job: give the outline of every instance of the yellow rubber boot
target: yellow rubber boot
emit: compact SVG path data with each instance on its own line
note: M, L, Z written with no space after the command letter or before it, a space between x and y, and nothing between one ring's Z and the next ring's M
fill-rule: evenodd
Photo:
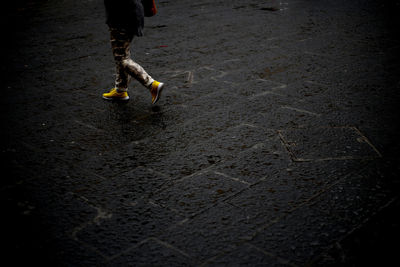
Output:
M103 99L110 100L125 101L129 100L129 97L127 92L126 91L122 92L117 92L116 88L112 88L110 92L106 93L103 94Z
M152 96L152 104L155 104L159 99L161 95L161 91L162 91L164 87L164 83L158 82L159 81L154 81L151 85L150 91Z

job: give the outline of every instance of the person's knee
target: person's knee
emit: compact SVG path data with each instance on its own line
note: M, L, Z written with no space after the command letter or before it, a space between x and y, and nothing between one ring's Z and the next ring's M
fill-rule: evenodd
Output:
M123 59L121 62L121 63L124 68L127 68L131 63L131 59L127 58L129 59Z

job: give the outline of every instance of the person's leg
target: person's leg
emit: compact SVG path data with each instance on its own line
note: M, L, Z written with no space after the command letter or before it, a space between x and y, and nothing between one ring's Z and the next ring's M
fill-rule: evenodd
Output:
M124 67L123 60L127 58L130 45L130 41L132 40L132 36L123 31L114 28L110 28L110 40L113 56L114 56L116 71L115 88L111 89L111 91L103 94L103 98L107 100L129 100L128 92L128 86L130 78Z
M119 94L124 94L126 99L130 99L127 95L129 81L131 76L134 78L150 90L152 97L152 102L153 104L158 101L162 90L165 84L156 81L137 63L131 59L130 46L133 38L133 34L129 32L120 29L110 28L111 44L116 66L116 74L115 87L114 91L102 95L106 99L114 99L119 98Z
M138 81L144 86L148 88L150 88L151 85L154 81L154 79L146 72L142 66L135 62L131 59L130 46L132 39L131 39L127 48L125 52L125 56L121 62L124 72Z
M128 91L128 86L130 79L129 74L125 71L124 61L130 57L130 45L133 35L128 33L128 32L113 28L110 28L110 40L116 68L116 72L115 87L118 92L123 92Z
M164 84L154 80L142 67L131 59L130 54L130 49L128 48L126 52L126 58L123 59L122 62L124 69L125 73L127 73L138 81L143 85L149 89L152 96L152 104L155 104L159 99L161 95L161 92L164 87Z

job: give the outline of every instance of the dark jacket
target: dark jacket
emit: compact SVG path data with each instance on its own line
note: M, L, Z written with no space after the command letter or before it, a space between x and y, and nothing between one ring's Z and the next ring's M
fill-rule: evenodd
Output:
M130 31L137 36L143 36L144 18L144 13L143 6L141 0L104 0L104 3L107 17L106 22L110 27L124 29Z

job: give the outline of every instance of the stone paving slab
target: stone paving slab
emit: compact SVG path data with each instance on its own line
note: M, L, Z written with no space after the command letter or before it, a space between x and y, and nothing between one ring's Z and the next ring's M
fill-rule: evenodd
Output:
M370 192L359 192L359 183L368 183L376 177L368 177L361 175L352 175L347 179L340 180L332 185L328 190L331 192L333 197L328 200L324 198L325 194L321 194L317 198L322 198L321 201L312 201L308 204L298 209L282 220L275 224L269 226L251 241L251 243L271 253L280 257L294 259L293 263L298 264L303 264L307 261L306 258L311 259L320 253L327 245L332 244L332 240L338 240L343 233L348 232L361 221L365 220L365 213L376 208L382 200L386 198L385 193L375 193L376 188L371 187ZM288 222L292 220L303 222L299 225ZM281 241L272 243L268 241L272 239ZM304 231L299 231L298 227L308 230ZM315 212L320 213L320 215L311 215ZM318 220L322 218L329 220ZM324 204L325 208L320 207ZM303 218L298 219L298 216Z
M110 263L111 266L125 266L158 265L162 262L168 262L168 264L175 266L179 266L190 265L194 264L193 260L186 254L174 248L169 247L169 245L155 238L151 238L141 243L136 247L124 252L111 260Z
M251 233L255 232L256 227L252 221L247 219L247 217L235 207L225 203L221 203L213 208L193 218L193 219L177 225L164 232L159 238L163 241L168 243L177 248L184 251L194 259L198 265L208 259L218 255L221 253L230 251L236 248L238 244L242 241L241 238L246 238ZM205 243L209 244L205 247L200 245ZM237 227L238 224L242 227Z
M215 204L224 200L238 193L248 186L247 185L238 181L214 172L206 172L201 174L195 175L176 182L165 190L157 193L153 198L159 204L187 217L191 217L198 213L200 213L207 209L212 208Z
M101 219L97 222L89 223L80 229L76 234L76 238L80 241L91 246L99 253L105 257L109 258L121 253L150 236L157 236L168 228L168 226L173 225L182 220L182 217L170 212L154 203L150 203L146 201L136 201L138 202L122 204L115 208L113 213L105 213Z
M287 261L269 253L262 250L248 243L243 243L231 252L223 255L217 256L209 260L204 266L225 266L230 264L233 262L238 265L243 266L249 266L253 265L258 266L293 266ZM249 264L250 261L253 264Z
M360 159L376 158L381 157L380 153L360 131L354 127L335 127L333 128L308 128L288 129L283 131L279 131L280 137L290 155L291 155L293 161L313 161L334 160Z

